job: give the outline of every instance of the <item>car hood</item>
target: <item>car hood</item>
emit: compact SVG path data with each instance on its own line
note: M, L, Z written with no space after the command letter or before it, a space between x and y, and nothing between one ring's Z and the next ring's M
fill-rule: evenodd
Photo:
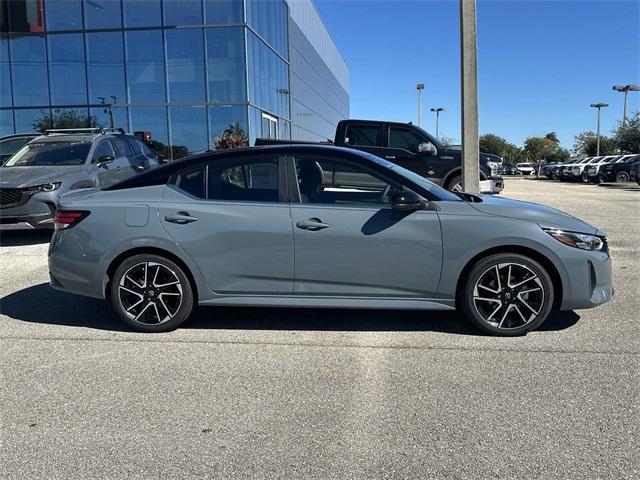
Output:
M557 228L580 233L606 235L595 227L573 216L554 208L539 204L488 195L481 195L475 195L483 201L479 202L471 202L470 205L477 210L486 214L519 219L535 222L543 228Z
M0 188L20 188L44 184L63 180L67 176L78 173L83 167L75 164L74 166L36 166L14 167L0 167Z

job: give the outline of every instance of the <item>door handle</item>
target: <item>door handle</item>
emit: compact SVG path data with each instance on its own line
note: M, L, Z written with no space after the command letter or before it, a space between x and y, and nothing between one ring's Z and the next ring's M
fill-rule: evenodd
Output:
M390 160L395 160L396 158L396 156L390 155L389 156L385 156L385 159Z
M197 221L199 218L191 216L188 212L182 211L176 214L172 215L168 215L164 217L165 221L181 225L186 224Z
M140 162L136 167L136 170L140 171L144 171L145 169L145 167L144 162Z
M296 223L296 227L300 229L312 231L316 231L328 228L332 225L324 223L319 219L315 218L312 218L307 221L300 221Z

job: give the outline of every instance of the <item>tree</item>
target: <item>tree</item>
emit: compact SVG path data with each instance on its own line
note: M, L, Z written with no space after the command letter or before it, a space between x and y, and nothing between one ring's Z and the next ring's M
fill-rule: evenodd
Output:
M585 131L575 136L573 149L575 154L581 156L597 156L597 135L591 131ZM601 135L600 140L600 155L610 155L616 153L617 149L617 140Z
M505 163L515 164L523 160L522 150L518 147L500 136L492 134L484 134L479 137L480 152L493 154L503 158Z
M452 137L441 136L439 139L440 142L443 146L448 147L449 147L455 144L455 139L451 138Z
M613 139L616 143L620 153L640 153L640 111L639 111L632 114L631 118L625 122L620 122L617 128L613 132Z
M214 146L215 150L222 150L247 147L249 146L249 141L248 137L238 122L231 123L228 128L224 130L221 136L215 139Z
M99 126L95 117L76 110L62 110L56 109L51 115L43 111L41 117L32 124L34 129L35 130L43 133L47 130L52 129L92 128Z
M546 137L528 137L525 142L523 151L530 162L536 164L536 173L538 173L542 164L548 161L548 158L554 156L559 149L559 145L553 140Z

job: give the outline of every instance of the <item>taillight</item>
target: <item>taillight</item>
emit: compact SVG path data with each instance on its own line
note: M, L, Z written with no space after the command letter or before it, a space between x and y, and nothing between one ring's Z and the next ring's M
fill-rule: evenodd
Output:
M54 224L56 229L65 229L73 227L90 214L90 211L72 210L56 210L54 218Z

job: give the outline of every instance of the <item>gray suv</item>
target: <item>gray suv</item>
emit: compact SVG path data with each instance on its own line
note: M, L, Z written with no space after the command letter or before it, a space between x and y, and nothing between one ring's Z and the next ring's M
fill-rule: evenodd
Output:
M119 129L97 129L48 130L44 135L36 137L17 152L0 169L0 230L53 228L53 215L61 195L72 190L87 188L102 188L124 180L158 165L158 156L143 143Z

